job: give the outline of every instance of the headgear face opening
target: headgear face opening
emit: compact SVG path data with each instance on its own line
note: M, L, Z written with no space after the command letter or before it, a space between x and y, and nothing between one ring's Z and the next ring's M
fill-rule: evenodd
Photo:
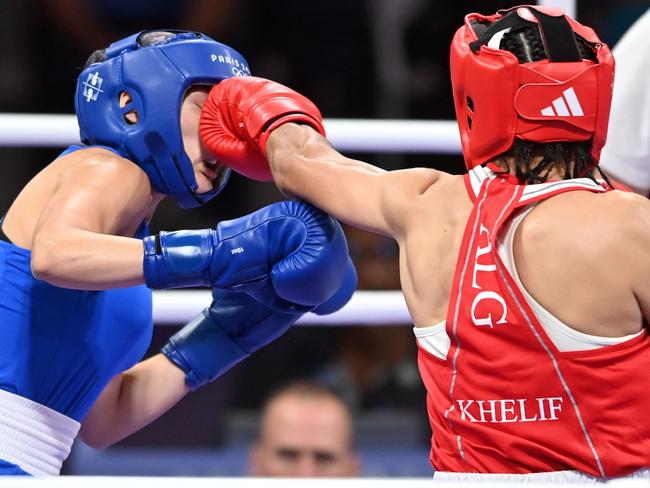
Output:
M614 76L614 60L608 47L603 44L592 29L580 24L557 8L533 6L519 6L489 16L473 13L466 16L463 26L456 32L451 46L450 67L455 107L465 162L468 169L482 164L509 150L516 138L539 143L591 140L591 154L597 162L606 140ZM521 64L514 54L499 47L503 35L531 26L538 28L548 59ZM580 36L593 51L597 62L582 59L574 35Z
M198 84L215 84L229 77L250 75L248 63L238 52L200 33L181 31L143 31L111 44L100 61L87 65L78 78L75 100L75 106L82 142L91 145L105 145L115 149L122 155L138 164L147 174L153 188L162 193L171 196L184 208L196 207L204 204L219 193L227 181L230 171L225 170L210 192L196 194L198 186L192 164L184 149L180 125L180 108L185 94L190 86ZM130 94L130 101L122 108L119 101L121 92ZM137 112L137 123L127 120L126 114L133 111ZM147 34L155 40L144 46L141 39Z

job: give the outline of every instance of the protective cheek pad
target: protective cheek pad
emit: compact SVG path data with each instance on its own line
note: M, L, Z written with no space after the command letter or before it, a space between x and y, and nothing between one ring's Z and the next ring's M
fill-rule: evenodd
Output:
M472 167L487 161L493 156L504 152L509 149L514 139L517 123L517 115L512 101L514 94L519 86L519 65L517 59L509 53L482 47L480 56L465 55L465 59L459 60L458 65L464 68L453 81L456 101L455 100L464 154L468 167ZM454 57L452 53L452 67L454 63Z

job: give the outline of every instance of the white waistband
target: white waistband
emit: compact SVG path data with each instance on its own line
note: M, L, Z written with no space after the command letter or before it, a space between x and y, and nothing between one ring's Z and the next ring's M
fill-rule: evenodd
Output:
M650 469L645 468L625 476L605 479L593 477L577 471L561 471L523 474L506 474L460 473L435 471L434 476L434 481L479 482L491 482L493 483L510 482L518 483L527 482L557 484L567 483L572 484L597 484L601 485L609 482L624 479L637 479L646 480L650 479Z
M13 463L29 474L36 476L58 475L64 460L68 457L74 440L80 428L80 423L66 416L47 407L22 397L0 389L0 459Z

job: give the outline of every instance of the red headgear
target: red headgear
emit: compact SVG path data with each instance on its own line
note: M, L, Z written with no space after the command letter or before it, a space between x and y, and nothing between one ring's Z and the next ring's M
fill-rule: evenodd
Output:
M450 66L455 108L459 126L464 157L468 169L487 162L510 149L516 138L535 142L584 141L592 139L591 153L597 161L605 143L611 102L614 73L614 60L608 47L602 43L592 29L580 24L557 8L533 6L522 6L498 11L495 15L485 16L476 13L468 14L455 35L451 45ZM503 35L528 26L538 26L548 59L520 64L513 53L498 48ZM582 59L574 37L574 33L593 47L597 63Z

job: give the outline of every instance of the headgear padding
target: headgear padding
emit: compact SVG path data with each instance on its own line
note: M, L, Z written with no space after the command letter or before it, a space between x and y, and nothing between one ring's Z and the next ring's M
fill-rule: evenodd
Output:
M238 52L200 33L181 31L143 31L111 44L100 61L87 66L79 76L75 98L75 106L82 140L85 144L109 146L137 164L146 172L154 189L172 197L184 208L202 205L221 191L229 176L229 170L224 172L212 191L200 194L195 193L198 187L191 162L184 150L180 124L180 108L185 94L190 86L198 84L215 84L229 77L250 75L247 62ZM152 32L161 32L161 39L145 46L141 42L143 36ZM121 92L128 92L131 101L121 108L119 98ZM126 120L126 114L134 110L137 114L137 123Z
M591 140L591 153L597 162L606 139L614 75L614 60L608 47L600 40L592 29L580 24L557 8L533 6L519 6L489 16L473 13L466 16L463 26L458 29L451 44L450 66L455 108L460 132L464 158L468 169L480 165L509 150L516 138L540 143ZM499 48L501 37L530 26L538 27L548 59L521 64L513 53ZM581 59L574 35L580 36L593 51L597 62Z

